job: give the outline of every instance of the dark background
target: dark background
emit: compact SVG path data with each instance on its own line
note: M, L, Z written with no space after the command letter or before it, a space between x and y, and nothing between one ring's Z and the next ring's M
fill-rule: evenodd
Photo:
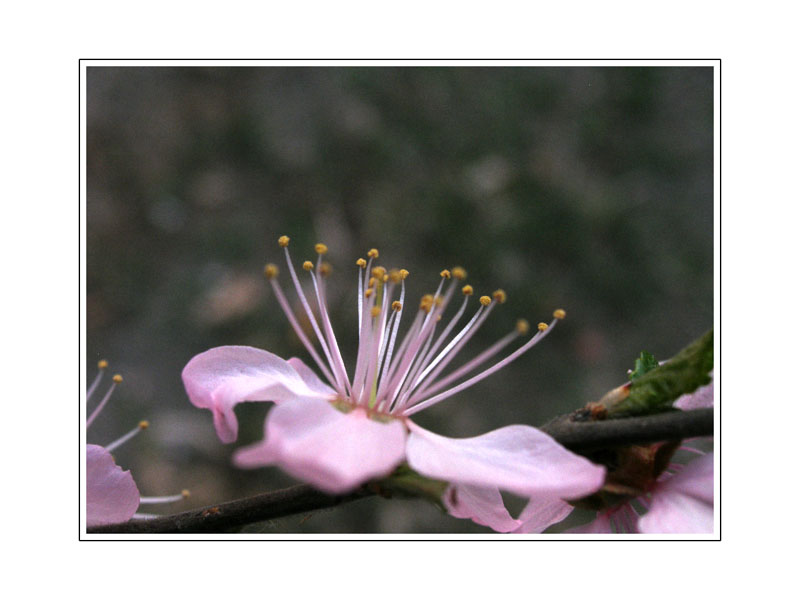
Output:
M548 321L554 307L565 307L569 316L545 341L499 374L421 414L415 420L441 434L464 438L512 423L538 424L596 398L622 381L641 349L665 359L713 325L713 72L711 68L527 68L245 68L89 67L87 79L87 377L94 378L96 360L104 358L126 379L89 433L89 442L107 444L146 417L152 428L114 453L118 463L131 470L143 495L160 495L190 488L193 497L178 506L154 508L157 513L220 502L289 485L295 481L273 467L244 472L230 465L232 448L217 441L209 412L190 406L179 376L191 356L217 345L251 345L310 362L262 277L263 263L282 261L276 239L289 234L295 263L313 257L313 243L326 242L334 268L329 290L332 317L347 365L352 369L356 338L356 259L378 246L383 265L408 268L411 299L436 288L440 269L462 264L478 294L504 287L510 299L492 315L463 353L472 356L510 331L518 317ZM313 515L290 517L250 529L267 532L473 532L489 530L446 516L424 501L371 499ZM261 439L266 405L240 406L240 445ZM588 517L577 513L565 527Z

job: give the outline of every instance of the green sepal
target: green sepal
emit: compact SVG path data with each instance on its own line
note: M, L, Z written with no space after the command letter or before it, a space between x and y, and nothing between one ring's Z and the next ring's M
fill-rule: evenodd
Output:
M443 509L442 497L449 484L444 481L430 479L419 474L404 463L387 477L373 482L379 494L421 498L428 500Z
M636 359L633 371L629 374L629 378L631 381L658 367L660 365L653 355L645 351L642 351L639 358Z
M608 410L608 417L636 416L651 414L669 410L675 400L684 394L689 393L710 382L709 372L714 368L713 343L713 328L682 350L671 359L662 365L655 367L632 379L629 396Z

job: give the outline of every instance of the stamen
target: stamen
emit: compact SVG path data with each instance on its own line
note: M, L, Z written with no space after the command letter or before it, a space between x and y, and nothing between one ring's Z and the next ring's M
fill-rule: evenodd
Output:
M330 263L326 262L322 262L319 267L319 274L323 277L327 277L331 274L332 270L332 266Z
M277 280L273 277L269 281L276 297L290 324L294 331L316 363L332 387L337 387L334 377L321 358L299 324ZM322 344L323 350L327 352L326 347Z
M484 306L488 306L491 304L492 300L489 296L481 296L479 300L482 305Z
M149 427L149 421L141 421L136 428L132 430L113 442L106 446L105 445L105 450L109 452L113 452L117 448L134 437L139 433Z
M562 309L558 309L554 311L553 316L557 319L561 320L565 318L566 316L566 312Z
M459 266L457 266L452 268L452 275L458 280L462 281L467 278L467 273L465 269Z
M278 276L279 270L277 266L271 263L264 266L264 274L267 278L271 280Z
M473 295L474 291L472 286L470 285L466 285L462 287L462 294L466 296L470 296Z
M305 271L311 271L314 267L313 262L307 260L303 262L302 267Z
M549 326L545 323L541 322L537 325L538 330L541 331L545 331L548 327Z
M379 257L379 251L375 248L373 248L369 250L367 254L368 258L374 259Z
M365 259L361 258L359 258L356 262L357 266L363 269L366 265L367 264Z
M290 239L289 237L284 235L279 238L278 241L279 246L284 248L288 247Z
M112 385L87 420L86 425L87 429L90 426L100 413L110 398L117 385L123 381L121 375L114 375L112 379ZM91 388L90 392L94 390Z
M527 342L507 357L489 368L456 386L437 395L417 403L410 407L403 410L402 415L409 416L423 409L439 402L463 390L468 388L509 364L524 353L534 346L553 330L558 319L554 319L546 330L540 331Z
M440 274L441 277L446 279L450 279L451 277L451 273L449 270L445 269L446 270L441 271Z
M505 303L507 299L507 295L505 291L501 289L499 289L492 293L494 300L501 304Z
M288 249L288 238L284 248L286 261L298 296L315 333L319 341L323 351L335 376L336 385L334 385L338 392L344 394L344 383L340 380L340 376L332 356L331 351L312 311L303 291L293 265L291 259ZM314 279L312 273L312 281Z
M87 392L87 402L89 401L94 393L103 377L103 371L108 367L108 363L104 358L98 362L98 368L99 370L94 380L90 386Z
M525 335L529 332L530 326L527 320L523 319L519 319L516 324L516 329L521 335Z
M328 249L326 245L322 243L317 243L315 246L315 252L320 255L326 254L328 251Z
M318 306L325 335L334 359L331 363L332 369L340 386L349 393L350 391L350 384L346 372L344 364L333 329L332 328L327 310L327 303L325 293L324 281L320 279L312 272L310 273L317 297ZM320 253L318 269L321 267L321 255Z

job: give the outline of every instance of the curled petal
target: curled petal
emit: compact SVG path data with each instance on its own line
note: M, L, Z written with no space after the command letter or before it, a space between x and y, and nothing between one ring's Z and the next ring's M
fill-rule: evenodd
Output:
M603 485L606 470L567 450L546 434L532 427L520 425L511 425L474 438L454 439L433 434L409 421L410 434L407 449L408 462L412 468L426 476L455 483L469 484L484 488L499 488L527 497L553 496L566 499L582 497L593 493Z
M683 468L679 473L660 483L654 491L650 508L646 514L639 519L638 526L641 533L713 533L714 517L713 491L714 487L713 468L713 454L709 454L692 461Z
M192 358L183 370L182 378L191 402L198 407L212 410L217 434L224 443L231 443L237 438L238 424L233 409L236 404L246 401L271 401L279 403L298 398L334 398L334 390L324 385L318 378L312 380L313 373L306 367L303 373L298 373L291 363L267 351L244 346L225 346L206 351ZM299 363L299 359L291 359Z
M519 520L512 518L505 506L501 494L497 488L483 488L470 485L458 485L449 487L443 496L443 501L446 508L451 515L458 518L468 518L476 523L490 528L499 532L508 532L518 529L523 523Z
M294 476L328 493L337 494L349 491L371 479L387 475L404 460L406 435L405 428L398 419L382 422L369 418L363 409L355 409L348 413L341 412L325 401L310 399L301 399L275 406L267 416L264 441L240 450L233 456L236 464L243 467L277 465Z
M139 491L129 471L124 471L116 465L110 453L100 446L89 444L87 448L87 527L119 523L129 520L137 510L140 500Z

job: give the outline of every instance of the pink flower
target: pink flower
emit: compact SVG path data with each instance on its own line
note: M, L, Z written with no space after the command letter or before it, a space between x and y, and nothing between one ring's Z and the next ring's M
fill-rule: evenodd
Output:
M640 494L598 511L596 519L586 525L570 530L569 533L713 533L713 453L691 461L687 466L674 463L664 473L656 473L657 479L636 481L636 487L643 488ZM572 512L574 507L560 498L546 495L533 496L518 518L511 517L497 488L483 488L455 485L450 487L444 497L445 505L452 516L469 519L500 532L537 533L564 519ZM658 461L655 456L661 446L672 455L676 447L657 444L650 447L635 448L625 452L624 459L631 467L627 473L609 473L608 489L618 492L622 491L618 486L620 478L627 486L631 483L631 477L640 478L642 473L650 473ZM686 410L713 407L713 374L712 382L675 400L674 406ZM683 446L680 450L704 454L694 448Z
M572 529L568 533L713 533L714 521L714 493L713 452L693 460L685 465L671 464L672 471L665 471L648 491L640 496L600 512L595 520L584 526ZM637 504L643 508L637 510Z
M104 447L93 444L87 444L86 474L87 478L87 527L115 524L124 522L134 517L143 517L148 515L136 514L141 503L161 503L177 501L188 496L188 491L184 490L181 494L163 497L142 497L130 472L116 465L111 452L148 427L148 421L141 421L137 427L120 438ZM107 403L117 385L123 381L121 375L113 375L111 386L87 420L87 429L95 420ZM101 382L107 363L104 359L97 364L100 370L87 393L87 404Z
M274 465L328 493L344 493L373 478L386 476L404 461L423 476L468 485L504 489L523 496L544 495L571 498L589 495L602 485L605 470L563 448L549 436L529 426L511 425L474 438L455 439L439 436L415 424L409 417L483 380L530 349L548 333L565 312L558 310L552 323L539 325L536 335L494 365L478 370L528 329L525 321L488 349L447 375L441 374L495 308L506 299L502 290L480 298L478 309L463 327L456 329L473 292L471 285L460 285L466 274L462 268L442 271L437 292L423 297L405 336L397 337L401 318L407 312L405 282L408 271L372 267L379 251L370 249L368 260L358 259L358 355L352 375L348 375L327 312L325 282L331 267L321 260L328 248L318 243L316 266L309 261L303 263L315 292L310 302L304 293L288 252L288 237L278 240L284 249L289 273L321 351L317 350L298 323L277 280L278 268L270 264L264 269L279 303L323 376L322 380L297 357L286 360L266 351L242 346L217 347L194 357L183 370L183 381L192 404L211 410L218 435L224 443L236 440L238 425L233 407L243 401L271 401L277 403L267 416L264 441L237 451L234 462L243 467ZM459 286L463 297L456 314L446 321L442 317ZM437 335L440 320L445 325Z

